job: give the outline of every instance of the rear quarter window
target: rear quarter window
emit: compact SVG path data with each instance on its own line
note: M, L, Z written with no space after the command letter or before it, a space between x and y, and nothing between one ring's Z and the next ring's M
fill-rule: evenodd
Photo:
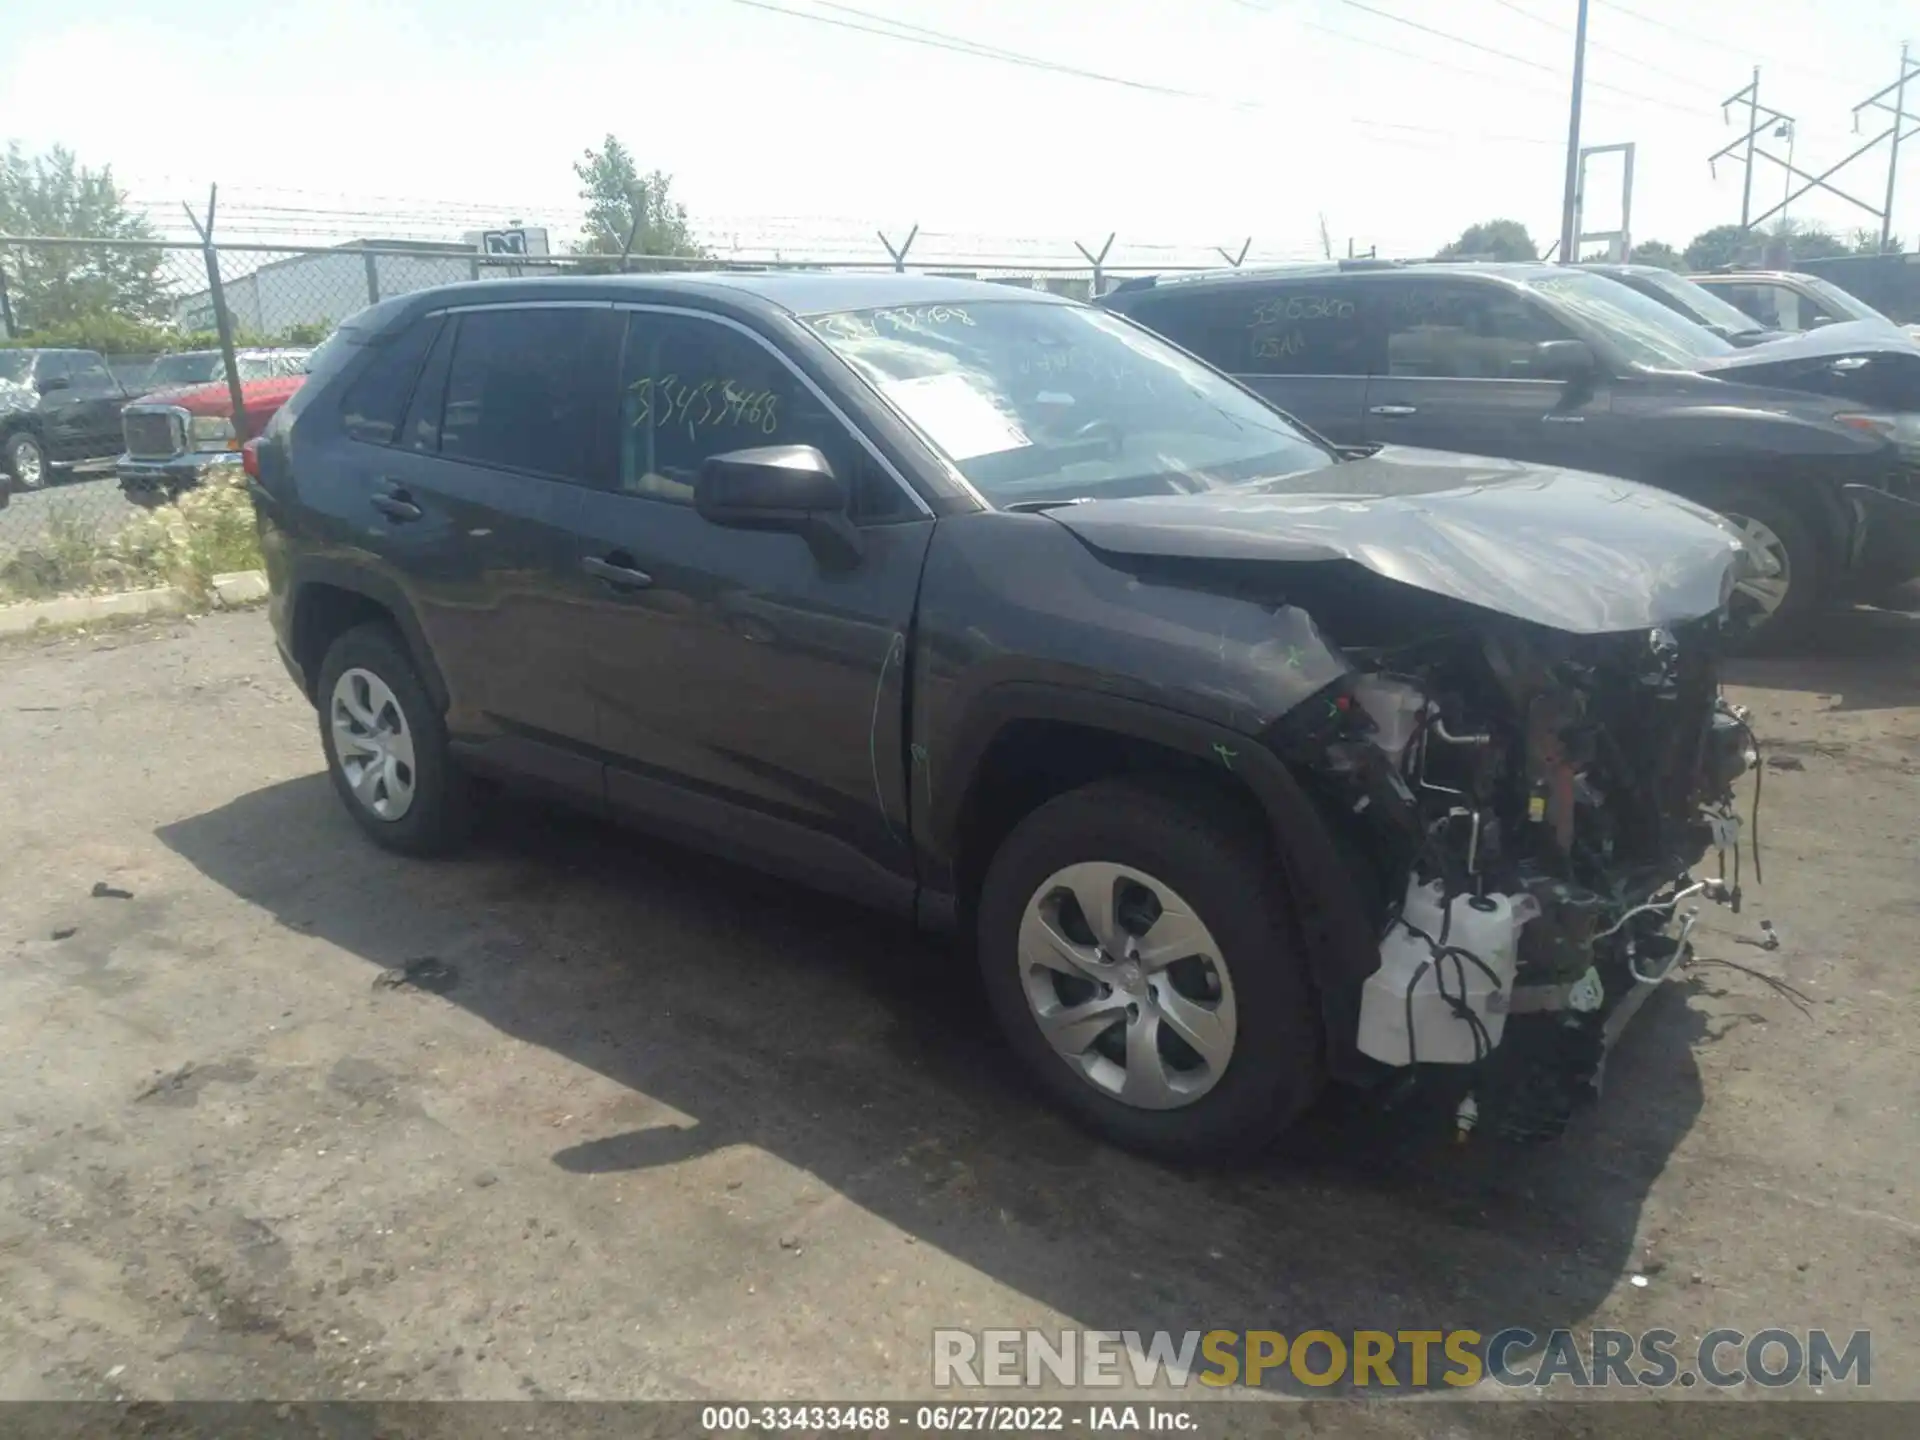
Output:
M342 401L342 427L352 439L384 445L395 443L423 362L443 322L443 316L424 317L394 337L384 337L366 347L373 352L345 391Z
M1135 319L1229 374L1254 377L1369 374L1368 344L1358 287L1337 281L1304 280L1283 285L1241 284L1186 295L1160 295L1129 309Z

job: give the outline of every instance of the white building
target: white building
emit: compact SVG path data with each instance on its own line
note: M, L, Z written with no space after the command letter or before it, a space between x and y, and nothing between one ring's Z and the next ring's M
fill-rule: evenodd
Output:
M357 240L323 251L310 251L269 259L243 274L231 274L252 257L247 251L229 250L222 253L224 296L236 330L255 335L277 336L295 325L334 325L378 300L448 283L525 273L542 268L537 260L528 265L502 265L498 251L424 242ZM212 332L216 327L210 290L203 290L176 301L176 322L187 332ZM545 254L545 231L524 232L538 237L533 254Z

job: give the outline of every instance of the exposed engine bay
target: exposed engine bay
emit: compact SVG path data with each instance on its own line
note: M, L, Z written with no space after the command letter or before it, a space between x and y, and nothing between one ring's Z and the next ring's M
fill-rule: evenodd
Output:
M1343 652L1356 670L1288 717L1273 738L1331 824L1377 920L1381 963L1362 991L1357 1046L1391 1078L1442 1078L1459 1089L1456 1124L1523 1140L1558 1136L1581 1101L1596 1091L1609 1041L1647 994L1688 960L1697 900L1740 906L1741 828L1732 787L1757 760L1747 717L1718 694L1719 617L1686 625L1605 635L1576 635L1519 622L1484 624L1399 645ZM1703 880L1693 870L1713 854L1718 873Z

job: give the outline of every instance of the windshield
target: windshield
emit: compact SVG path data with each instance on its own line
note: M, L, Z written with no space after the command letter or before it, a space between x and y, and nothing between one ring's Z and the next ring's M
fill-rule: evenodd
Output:
M1631 362L1654 368L1690 368L1700 360L1734 353L1728 342L1647 295L1615 281L1589 273L1571 272L1529 281L1529 288L1555 301L1589 325L1603 332L1607 340Z
M1203 491L1281 476L1309 474L1336 462L1331 454L1235 384L1122 319L1078 305L1012 299L845 312L813 317L807 323L989 500L997 505Z
M1807 291L1817 297L1829 309L1840 315L1853 320L1874 321L1890 326L1895 324L1890 318L1849 292L1821 277L1803 274L1799 279Z
M1637 282L1657 290L1671 298L1673 304L1702 324L1719 328L1729 334L1758 332L1764 328L1753 318L1710 290L1671 272L1661 272L1636 275Z
M220 355L216 352L187 352L162 357L155 362L145 383L156 388L170 386L209 383L220 376L222 368Z
M0 350L0 381L19 383L25 383L31 370L32 356L31 352Z

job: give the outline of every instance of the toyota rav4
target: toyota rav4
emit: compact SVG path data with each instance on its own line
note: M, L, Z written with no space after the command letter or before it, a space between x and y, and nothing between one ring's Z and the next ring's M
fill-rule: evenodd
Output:
M493 281L394 297L342 326L256 447L253 483L281 655L318 712L320 744L342 804L374 842L411 856L455 847L472 815L478 778L516 782L963 936L1010 1043L1041 1089L1110 1139L1167 1156L1217 1155L1257 1145L1301 1112L1327 1078L1368 1086L1430 1085L1460 1122L1535 1137L1562 1129L1632 1009L1689 959L1686 902L1732 890L1693 869L1739 844L1731 790L1751 761L1745 720L1719 697L1716 657L1734 588L1755 558L1714 514L1655 489L1564 469L1394 447L1333 450L1251 393L1123 318L1056 298L936 277L764 275Z

